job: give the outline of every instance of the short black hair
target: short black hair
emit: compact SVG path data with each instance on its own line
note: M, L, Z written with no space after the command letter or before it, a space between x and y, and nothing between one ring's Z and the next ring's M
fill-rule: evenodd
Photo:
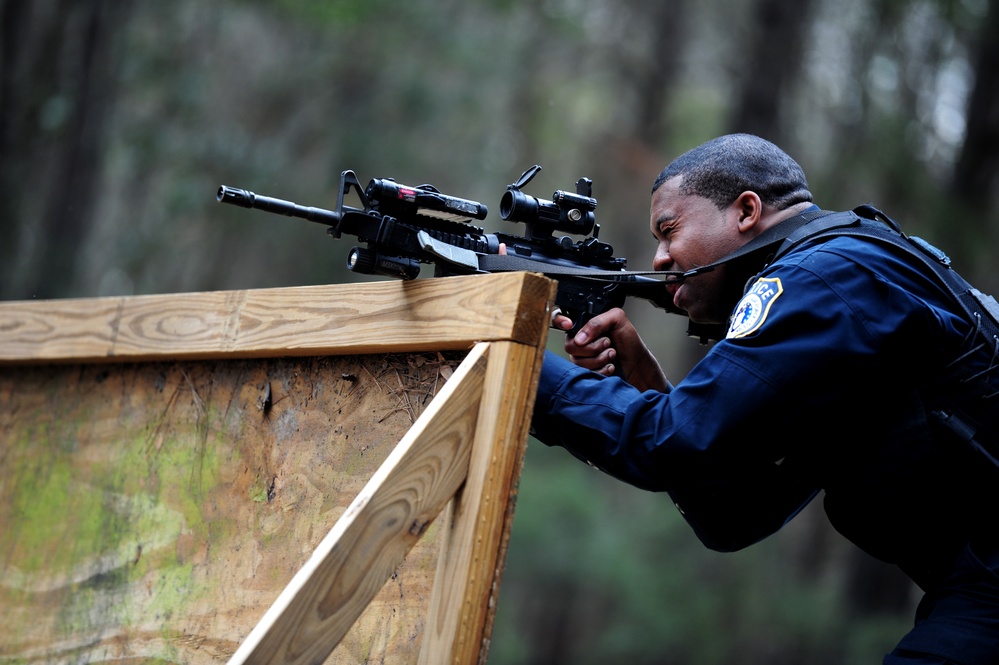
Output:
M773 143L751 134L730 134L716 138L688 151L677 158L660 173L652 188L653 194L665 181L682 175L681 192L687 195L696 195L709 199L721 209L730 204L745 191L754 191L764 203L782 210L798 203L812 201L805 174L799 164Z

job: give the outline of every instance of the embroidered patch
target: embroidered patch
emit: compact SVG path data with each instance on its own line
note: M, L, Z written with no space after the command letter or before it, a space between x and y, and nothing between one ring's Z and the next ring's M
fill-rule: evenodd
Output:
M762 326L773 303L784 292L779 278L760 278L743 297L732 316L726 338L736 338L746 336L754 332Z

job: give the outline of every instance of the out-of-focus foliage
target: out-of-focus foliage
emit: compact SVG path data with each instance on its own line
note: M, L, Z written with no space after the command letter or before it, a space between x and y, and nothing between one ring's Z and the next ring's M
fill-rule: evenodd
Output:
M0 0L0 298L23 299L266 287L357 280L343 267L350 240L333 241L319 225L216 204L216 188L223 183L313 206L332 207L340 171L435 185L444 192L489 204L488 230L504 227L495 210L505 186L536 162L546 169L529 186L539 197L591 176L604 239L637 270L652 261L647 224L649 184L672 156L720 133L749 130L778 142L804 165L819 204L835 210L873 201L913 232L943 246L984 291L999 291L993 260L997 240L997 30L993 0L755 0L750 2L603 0L414 0L233 0L118 3L105 0ZM714 554L700 547L666 497L637 492L532 441L528 455L491 650L490 663L814 663L877 662L909 625L915 596L909 584L830 533L816 504L774 538L735 555ZM682 335L685 323L638 302L628 306L648 341L677 381L702 352Z

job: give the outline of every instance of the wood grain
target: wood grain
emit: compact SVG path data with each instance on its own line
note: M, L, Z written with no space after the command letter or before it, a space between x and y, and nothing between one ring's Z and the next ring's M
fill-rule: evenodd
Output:
M445 532L419 661L421 665L444 663L471 665L484 662L487 655L516 502L516 485L522 467L544 349L544 335L532 346L498 342L492 345L489 367L480 404L479 422L466 483L452 505L449 515L450 528Z
M418 354L97 365L16 366L0 368L0 558L0 661L66 663L138 660L208 665L229 658L419 418L460 359ZM441 527L431 524L326 662L357 665L371 660L415 664L437 566Z
M0 570L0 658L24 662L217 662L236 652L232 662L417 663L477 663L485 660L547 325L555 283L538 275L514 273L400 282L156 296L0 303ZM474 347L453 377L451 368Z
M357 284L111 298L0 302L0 363L61 362L102 362L177 359L269 357L276 355L302 356L469 349L477 341L506 340L533 343L540 327L546 327L552 281L539 275L524 273L498 274Z
M435 400L391 454L248 637L229 661L230 665L245 663L272 663L293 664L322 662L333 650L377 591L381 588L411 548L465 480L487 364L488 345L480 344L471 352Z

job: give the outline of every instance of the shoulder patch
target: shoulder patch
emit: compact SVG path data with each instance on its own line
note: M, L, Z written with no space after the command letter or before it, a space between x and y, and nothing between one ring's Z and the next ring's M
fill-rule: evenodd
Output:
M758 330L764 322L772 305L783 292L782 284L779 278L761 278L755 282L736 307L731 319L729 328L726 335L726 339L744 337Z

